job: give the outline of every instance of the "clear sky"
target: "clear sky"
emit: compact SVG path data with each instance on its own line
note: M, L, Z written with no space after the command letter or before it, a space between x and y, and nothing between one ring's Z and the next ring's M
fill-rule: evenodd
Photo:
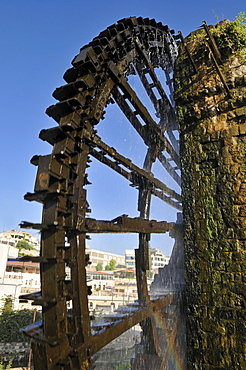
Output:
M78 53L80 48L108 26L122 18L130 16L140 16L154 18L178 32L180 30L186 35L200 26L203 20L210 24L214 24L223 19L227 18L231 20L240 12L246 11L245 0L211 0L201 1L189 0L185 1L147 0L55 0L0 0L0 12L1 16L0 27L1 65L0 71L1 89L0 111L1 123L0 168L0 231L18 228L18 224L22 221L40 222L41 212L41 206L35 202L29 203L23 199L24 193L33 191L36 168L29 163L32 156L36 154L50 154L51 146L37 138L41 129L55 126L55 122L45 114L45 109L55 102L51 95L55 88L65 83L62 77L74 56ZM91 246L119 253L124 253L124 248L134 248L125 238L123 243L116 249L115 239L105 241L97 236ZM119 214L126 213L134 217L127 210L127 204L123 202L118 209L116 205L111 207L111 212L94 214L98 217L113 218ZM128 196L131 202L136 202L136 195L130 192ZM117 180L110 180L107 186L115 187ZM98 180L97 172L91 172L91 179ZM110 197L104 200L110 205ZM93 193L90 197L93 203ZM116 133L115 140L119 140ZM103 203L99 209L103 210Z

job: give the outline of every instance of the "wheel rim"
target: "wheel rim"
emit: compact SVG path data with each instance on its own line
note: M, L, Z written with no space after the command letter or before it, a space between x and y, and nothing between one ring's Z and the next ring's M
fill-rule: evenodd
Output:
M37 177L34 193L25 195L26 200L35 200L43 203L43 216L41 225L24 223L23 227L41 228L41 255L39 259L41 274L41 294L27 296L43 306L43 322L27 328L25 332L33 338L34 360L35 368L46 363L46 368L87 369L91 366L94 354L122 331L115 328L116 334L111 330L95 339L91 333L87 294L85 241L87 233L110 232L134 232L139 234L139 246L136 252L136 269L139 303L139 311L130 321L142 322L145 334L153 341L154 328L149 329L153 309L160 308L171 302L172 298L170 294L156 302L155 308L148 291L146 273L149 268L148 243L151 232L162 233L174 228L174 222L149 222L151 197L155 196L181 212L181 195L151 174L153 164L158 160L172 179L180 186L178 143L173 131L178 129L172 98L173 89L172 78L174 64L177 53L177 45L169 28L153 20L132 17L124 19L109 27L88 45L82 48L80 54L73 59L73 67L64 74L67 84L55 90L53 95L59 102L47 109L47 113L59 123L58 127L41 131L40 138L49 142L53 146L52 155L32 158L32 163L38 166ZM139 190L138 201L139 220L122 216L115 220L103 223L87 217L88 205L85 187L88 183L86 170L90 156L95 158L125 178ZM137 166L103 141L94 130L104 117L106 107L113 99L143 141L147 149L143 169ZM129 83L127 77L133 73L137 74L158 118L157 124ZM165 74L171 97L169 100L154 69L161 68ZM66 266L71 269L71 279L66 278ZM72 302L72 310L67 309L67 301ZM125 322L125 329L132 325L127 320Z

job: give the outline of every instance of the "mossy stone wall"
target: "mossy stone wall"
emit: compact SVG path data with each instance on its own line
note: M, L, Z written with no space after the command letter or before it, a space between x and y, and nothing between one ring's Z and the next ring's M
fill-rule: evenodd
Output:
M187 314L188 369L211 370L219 369L236 370L246 369L246 317L245 313L246 299L246 122L246 66L243 61L242 54L227 54L222 61L220 68L228 85L232 98L228 96L204 43L201 31L192 34L187 40L188 45L197 67L197 73L195 73L185 51L181 48L175 71L176 101L180 124L180 152L182 164L182 186L184 209L184 235Z

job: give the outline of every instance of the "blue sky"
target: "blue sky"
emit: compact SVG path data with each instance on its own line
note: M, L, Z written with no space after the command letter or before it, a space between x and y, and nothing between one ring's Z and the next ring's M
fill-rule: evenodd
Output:
M32 156L36 154L50 154L51 146L37 138L41 129L55 126L55 122L45 114L45 109L55 102L51 95L55 88L65 83L62 77L74 56L78 53L80 48L108 26L120 19L129 16L140 16L153 18L186 35L200 26L204 19L210 24L214 24L223 19L227 18L232 20L238 13L246 11L245 1L217 0L198 1L132 0L96 0L92 1L78 0L0 0L0 30L1 64L0 72L1 88L1 98L0 111L1 123L0 172L1 176L0 187L0 231L16 228L22 220L40 222L41 214L41 208L39 204L26 202L23 198L25 193L33 190L36 168L29 163ZM137 215L127 213L127 202L121 202L118 211L116 203L104 194L97 196L112 205L109 212L94 214L98 217L112 218L122 213L126 213L133 217ZM112 235L112 241L95 238L92 246L119 253L123 252L124 248L132 248L136 246L128 244L127 239L115 250L116 240ZM105 174L105 186L119 186L116 178L109 179ZM91 170L91 176L93 180L103 181L97 171ZM136 195L130 192L126 194L131 202L136 202ZM97 199L89 189L91 203ZM118 193L125 192L120 187ZM99 210L105 209L103 203ZM119 140L116 133L115 140Z

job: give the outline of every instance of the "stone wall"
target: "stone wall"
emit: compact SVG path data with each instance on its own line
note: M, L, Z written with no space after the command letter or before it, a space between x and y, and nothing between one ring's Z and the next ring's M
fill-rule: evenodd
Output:
M188 369L211 370L219 369L236 370L246 369L246 331L245 312L246 298L245 279L246 261L245 255L246 245L246 100L246 66L242 59L242 50L239 55L227 53L219 66L232 95L229 97L212 60L211 55L204 43L204 32L193 32L186 41L197 68L197 74L193 69L187 54L182 47L176 66L175 78L177 107L180 124L182 173L182 188L184 203L184 227L185 271L187 302L187 319Z

